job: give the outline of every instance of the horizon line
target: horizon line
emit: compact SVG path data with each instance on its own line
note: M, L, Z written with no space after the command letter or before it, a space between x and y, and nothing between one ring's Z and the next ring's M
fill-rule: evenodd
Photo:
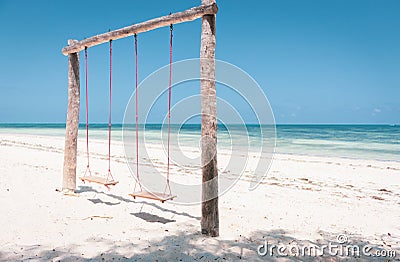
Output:
M314 123L306 122L304 123L275 123L275 125L390 125L388 126L395 125L400 125L400 123ZM64 122L0 122L0 125L5 125L10 124L8 125L19 124L41 124L46 125L44 124L62 125L66 125L66 123ZM228 123L225 125L243 125L241 124L248 125L271 125L273 124L253 123ZM89 125L97 124L102 125L108 125L108 123L104 122L92 122L94 123L89 123ZM159 123L153 122L155 123L139 123L139 125L147 124L154 125L162 125L165 123ZM201 123L188 123L184 125L201 125ZM114 123L111 125L124 125L124 123ZM171 125L181 125L183 124L177 123L171 123ZM80 122L79 125L86 124L85 122ZM131 123L133 124L129 124L129 125L133 125L136 123ZM220 125L224 125L222 124L217 124Z

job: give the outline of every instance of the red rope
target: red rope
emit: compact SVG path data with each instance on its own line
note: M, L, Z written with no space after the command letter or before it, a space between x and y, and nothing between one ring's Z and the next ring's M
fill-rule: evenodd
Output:
M136 175L137 179L135 184L134 191L136 190L136 186L138 182L141 192L142 190L142 186L140 182L139 171L139 142L138 135L139 137L138 118L138 112L139 108L138 104L139 100L138 93L139 92L138 85L138 49L137 36L135 33L134 37L135 57L135 78L136 76L135 83L136 105Z
M138 49L137 36L135 33L134 37L135 57L135 78L136 76L135 85L136 114L135 116L136 120L136 172L137 180L135 184L134 192L138 183L142 192L142 186L140 182L139 171L139 148L138 150L139 142L139 138L138 140L139 134L138 121L139 113L138 115L139 107L139 99L138 76ZM170 161L170 118L172 90L172 64L173 58L172 54L173 42L172 40L173 36L173 27L171 23L170 30L170 51L169 72L169 76L168 99L168 141L167 152L168 150L167 156L168 160L167 167L167 183L164 192L165 193L168 187L170 193L171 195L170 181L169 177ZM111 51L111 40L110 42L110 53ZM110 95L111 93L111 83L110 85ZM110 97L111 100L111 94Z
M110 40L110 88L109 93L110 91L109 102L109 108L108 127L108 170L107 181L109 177L111 177L113 181L113 178L111 172L111 131L112 123L111 119L112 111L112 40Z
M84 175L86 175L89 171L89 175L91 175L90 165L89 144L89 131L88 108L89 110L88 101L89 101L88 98L88 51L86 46L85 49L85 78L86 100L86 143L87 163L87 168Z
M169 192L171 195L170 180L170 130L170 118L172 90L172 65L173 57L172 53L173 49L173 26L171 23L170 30L170 51L169 72L169 76L168 97L168 133L167 152L167 156L168 160L167 165L167 183L164 192L164 194L168 186Z

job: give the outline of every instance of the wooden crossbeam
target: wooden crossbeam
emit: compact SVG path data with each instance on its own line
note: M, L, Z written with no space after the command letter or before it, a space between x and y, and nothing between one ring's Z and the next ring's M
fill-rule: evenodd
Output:
M172 24L176 24L194 20L200 18L205 15L212 15L218 13L218 8L215 2L208 5L203 5L189 9L185 11L176 13L161 17L153 19L137 24L136 24L112 31L84 39L84 40L72 43L62 49L62 54L67 55L72 53L76 53L85 49L85 47L90 47L104 43L109 41L118 39L123 38L162 27L168 26Z

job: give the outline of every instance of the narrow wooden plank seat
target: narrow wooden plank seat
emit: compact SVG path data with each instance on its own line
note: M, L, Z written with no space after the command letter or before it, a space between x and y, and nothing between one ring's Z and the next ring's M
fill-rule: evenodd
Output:
M137 191L139 192L135 192L128 195L132 196L135 200L138 196L138 198L143 198L161 201L163 203L168 200L171 200L175 198L177 196L163 193L152 192L144 191Z
M79 177L84 182L89 182L94 183L101 184L105 186L113 186L119 183L119 181L111 180L107 180L107 178L106 177L90 176Z

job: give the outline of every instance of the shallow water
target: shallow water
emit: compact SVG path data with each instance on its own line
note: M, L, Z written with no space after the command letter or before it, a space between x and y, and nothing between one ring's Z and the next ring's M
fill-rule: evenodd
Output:
M322 156L329 156L362 159L369 159L393 161L400 161L400 126L395 125L282 125L276 125L276 153ZM270 147L274 145L275 132L271 126L249 125L245 126L235 125L224 126L219 124L218 137L218 149L237 149L257 151L263 146ZM8 133L53 136L65 136L65 124L0 124L0 133ZM171 139L180 146L200 148L201 125L196 124L181 125L171 125ZM166 140L166 128L156 124L139 125L140 135L144 135L146 143L159 143ZM125 126L125 133L121 124L115 124L112 129L112 139L118 141L125 139L134 139L135 131L135 126ZM90 124L90 139L108 139L107 124ZM80 125L79 136L85 139L85 125Z

